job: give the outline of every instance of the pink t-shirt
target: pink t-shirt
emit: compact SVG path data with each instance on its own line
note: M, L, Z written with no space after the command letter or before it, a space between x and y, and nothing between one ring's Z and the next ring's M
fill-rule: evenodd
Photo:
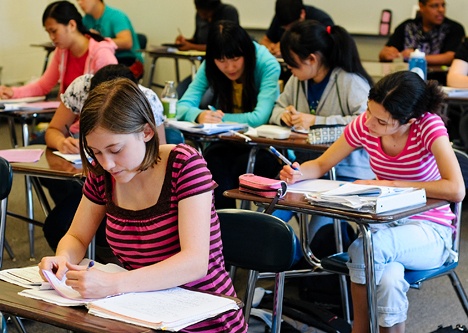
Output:
M158 202L151 207L136 211L124 209L113 203L112 196L112 177L108 174L101 176L97 176L91 173L87 176L83 191L86 197L97 204L106 205L107 215L106 235L109 245L127 270L135 269L160 262L180 252L180 243L178 229L178 202L188 197L212 191L216 186L202 156L192 147L185 145L178 145L170 153L165 177ZM207 275L199 280L188 283L184 286L204 291L231 296L236 295L232 282L225 268L220 230L219 220L212 202L211 212L210 250ZM246 332L247 328L241 310L227 312L219 316L188 327L182 331L186 332Z
M409 135L405 146L402 152L396 156L391 156L385 153L382 148L381 139L370 134L365 124L366 120L366 113L363 113L346 127L344 133L346 140L351 146L356 148L361 147L367 151L370 157L370 165L378 180L426 181L433 181L441 179L435 158L431 151L432 144L438 138L442 136L448 136L446 127L439 116L431 113L425 113L410 126ZM410 217L414 219L422 219L445 225L451 225L454 215L451 211L448 205Z

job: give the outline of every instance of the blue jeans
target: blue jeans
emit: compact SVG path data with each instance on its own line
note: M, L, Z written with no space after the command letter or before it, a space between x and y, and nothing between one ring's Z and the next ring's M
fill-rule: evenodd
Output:
M408 305L407 293L409 285L404 278L404 269L422 270L440 267L446 262L453 253L452 249L452 228L427 221L407 219L403 219L395 222L379 226L372 234L374 254L378 321L379 325L383 327L390 327L406 320ZM351 281L358 284L366 284L365 263L363 253L363 239L360 235L350 246L348 250L350 261L348 265Z

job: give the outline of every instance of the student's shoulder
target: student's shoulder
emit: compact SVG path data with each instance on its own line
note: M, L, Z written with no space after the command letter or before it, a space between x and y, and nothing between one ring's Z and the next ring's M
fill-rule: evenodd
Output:
M463 25L458 22L453 20L446 17L445 16L444 23L445 24L449 25L451 29L457 30L459 31L463 31L464 34L464 29Z
M128 18L127 14L121 10L117 8L106 5L104 13L104 15L108 17L109 18L114 18L112 19L119 18Z

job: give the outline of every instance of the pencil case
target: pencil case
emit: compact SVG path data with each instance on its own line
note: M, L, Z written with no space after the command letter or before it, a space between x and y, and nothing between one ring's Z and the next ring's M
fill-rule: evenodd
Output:
M311 127L308 136L308 142L311 144L320 144L333 143L342 135L344 131L345 125L315 125Z
M287 185L285 181L263 177L252 174L244 174L239 177L239 191L245 192L268 198L274 198L277 196L280 198L286 194L287 190Z

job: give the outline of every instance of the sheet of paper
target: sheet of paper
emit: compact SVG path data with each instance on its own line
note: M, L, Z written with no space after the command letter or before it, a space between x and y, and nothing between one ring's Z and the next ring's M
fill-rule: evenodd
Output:
M43 149L7 149L5 150L0 150L0 156L6 159L9 163L17 162L21 162L25 163L32 162L37 162L40 158L43 153Z
M36 96L34 97L29 97L13 99L0 99L0 104L4 104L23 103L29 103L41 101L45 100L46 96Z
M51 109L57 109L60 103L59 101L42 101L44 102L24 103L20 103L4 104L4 109L1 111L16 111L20 110L29 111L35 111Z
M53 151L54 154L74 164L82 164L81 155L79 154L65 154L58 151Z
M306 180L298 182L294 184L288 185L288 192L298 193L319 192L325 192L337 188L346 183L347 182L322 179L312 179L310 180Z

